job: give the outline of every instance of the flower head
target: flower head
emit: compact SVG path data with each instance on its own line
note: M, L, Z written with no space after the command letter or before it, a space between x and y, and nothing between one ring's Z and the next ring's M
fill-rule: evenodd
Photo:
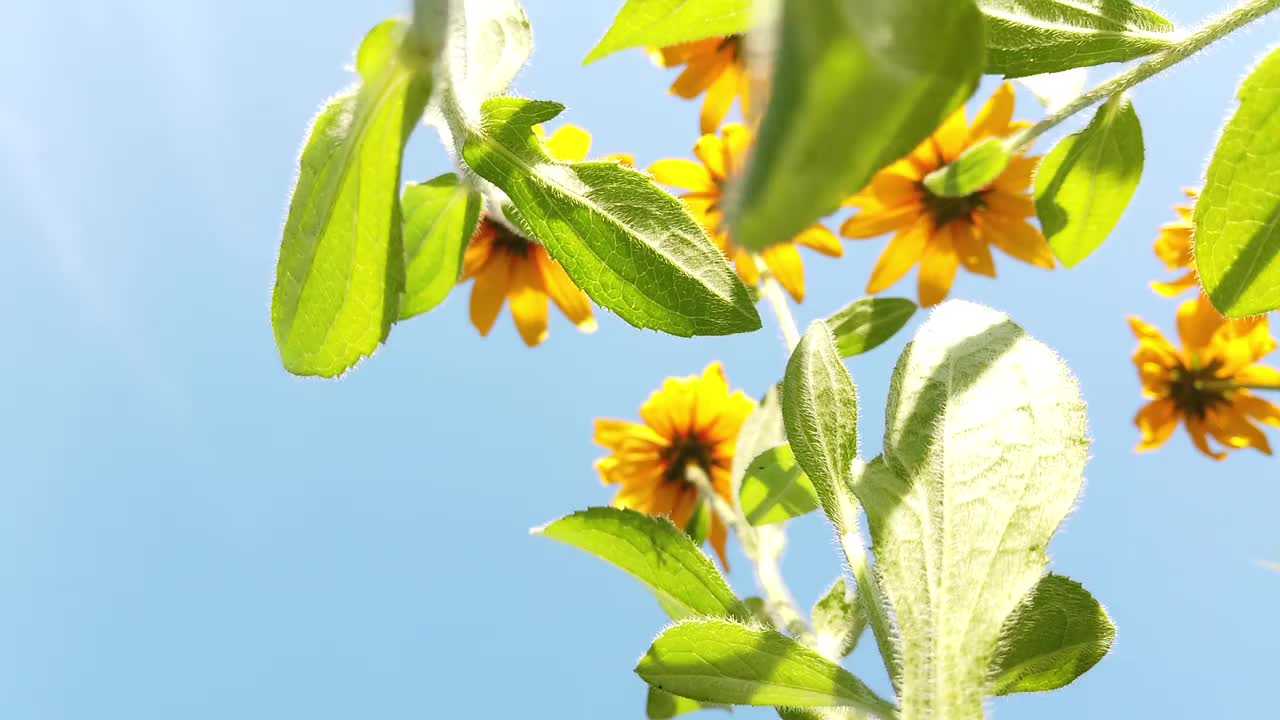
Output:
M1228 320L1222 317L1203 294L1179 307L1177 320L1182 349L1178 351L1158 330L1134 316L1129 323L1140 344L1133 358L1143 385L1143 394L1150 399L1134 419L1144 438L1137 450L1146 451L1163 446L1182 421L1196 448L1213 459L1223 460L1227 450L1251 447L1270 455L1270 444L1256 423L1280 427L1280 408L1250 392L1252 388L1280 389L1280 371L1255 363L1277 348L1265 317L1243 320ZM1219 451L1212 450L1207 438L1211 437L1224 447Z
M670 92L686 99L693 99L705 92L706 96L700 117L701 133L714 133L726 117L735 99L739 100L744 116L747 112L750 88L750 79L746 66L742 35L732 35L720 38L713 38L656 49L650 54L660 66L668 68L684 65L684 69L671 87Z
M649 170L660 183L690 191L680 197L721 250L735 265L738 274L746 285L754 287L760 284L761 274L753 253L734 244L725 223L723 204L726 185L743 167L752 141L751 132L744 126L737 123L724 126L720 137L713 134L703 135L694 146L694 153L702 163L681 159L659 160ZM838 238L821 224L815 224L788 242L773 245L760 253L760 259L768 270L797 302L802 302L805 295L804 268L796 245L803 245L831 257L843 256L843 248Z
M687 529L701 503L698 489L690 480L691 473L699 473L708 478L717 495L733 503L731 471L738 435L744 421L756 406L741 390L731 394L721 363L712 363L700 377L670 378L639 409L643 424L619 420L597 419L595 426L595 441L612 452L595 463L604 483L620 485L613 504L657 516L667 516L681 529ZM727 528L713 512L710 521L709 538L723 565L727 568L726 548Z
M1151 288L1159 294L1168 297L1173 297L1197 286L1198 281L1194 267L1194 260L1192 244L1193 227L1192 220L1194 203L1198 199L1199 191L1195 189L1184 189L1184 192L1192 204L1185 206L1174 206L1179 220L1161 226L1159 235L1154 246L1155 253L1170 271L1185 270L1181 276L1168 282L1151 282Z
M866 292L876 294L895 284L919 262L919 304L932 307L946 298L960 267L979 275L995 277L992 246L1017 259L1048 270L1055 266L1053 254L1041 232L1026 221L1036 213L1028 191L1039 158L1016 156L1001 175L989 185L966 197L943 197L932 194L922 183L928 174L956 160L967 149L991 137L1006 137L1026 124L1011 122L1014 106L1014 88L1007 82L994 94L969 127L963 107L951 115L935 133L908 156L879 172L867 187L844 203L860 211L840 228L843 236L860 240L895 232L872 272Z
M597 325L589 299L570 279L561 266L551 258L543 246L486 213L482 217L464 256L462 281L474 279L470 305L471 320L483 337L490 332L505 302L509 301L517 330L526 344L532 348L545 341L549 333L549 301L553 301L582 332L595 332ZM540 126L535 127L535 133L553 159L568 162L585 160L590 148L592 136L584 130L567 124L548 137ZM617 162L632 164L627 156L610 156Z

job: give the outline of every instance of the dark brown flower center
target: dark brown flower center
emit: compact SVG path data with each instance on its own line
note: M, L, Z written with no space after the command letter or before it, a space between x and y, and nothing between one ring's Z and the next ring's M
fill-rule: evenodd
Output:
M1180 410L1188 417L1204 419L1208 410L1219 405L1228 403L1230 394L1235 387L1229 378L1222 378L1217 375L1222 366L1221 360L1215 360L1201 367L1195 362L1192 367L1181 365L1171 370L1169 396Z
M690 466L697 467L710 478L710 473L714 464L713 449L712 445L704 440L697 432L676 436L662 456L668 467L665 477L666 481L688 483L687 473Z
M521 257L527 256L533 244L531 241L515 232L502 223L487 218L484 222L488 223L494 234L493 242L496 249L501 250L509 254Z
M937 227L941 227L955 220L962 220L971 221L974 212L985 206L984 191L980 191L969 195L958 197L947 197L935 195L922 182L918 182L917 187L924 197L924 203L929 213L933 218Z

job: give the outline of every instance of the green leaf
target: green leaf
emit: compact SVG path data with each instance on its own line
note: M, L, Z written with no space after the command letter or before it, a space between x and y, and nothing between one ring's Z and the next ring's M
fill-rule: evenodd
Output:
M868 297L857 300L825 320L835 338L837 349L841 357L846 358L865 353L881 345L899 332L914 315L917 309L916 304L909 299Z
M971 147L953 162L930 173L924 178L923 183L932 194L942 197L965 197L981 190L998 178L1008 166L1012 157L1003 139L989 138L984 141Z
M1239 91L1240 106L1222 134L1208 170L1205 186L1194 211L1195 260L1201 282L1214 306L1227 317L1242 318L1280 308L1280 195L1276 191L1280 168L1280 49L1268 56L1244 82Z
M771 386L759 404L743 423L738 436L731 471L734 487L740 487L743 479L751 462L766 451L787 442L782 415L781 386Z
M402 202L404 221L403 233L406 274L405 294L401 305L399 319L404 320L432 309L445 299L456 283L461 271L464 251L477 226L481 207L481 196L459 180L455 174L449 173L425 182L408 186L404 191Z
M1000 643L1002 650L991 666L992 684L996 695L1054 690L1068 685L1091 668L1109 652L1115 637L1115 627L1105 610L1081 584L1062 576L1050 574L1041 579L1030 594L1006 621Z
M987 21L987 72L1012 77L1022 77L1114 62L1123 62L1165 50L1183 38L1171 23L1153 11L1125 0L976 0Z
M752 19L751 0L700 0L696 3L685 0L627 0L605 36L584 60L584 64L589 64L618 51L636 47L659 48L700 40L744 33L750 28Z
M448 82L452 98L465 112L468 118L478 119L483 100L505 93L530 56L533 46L532 32L526 13L518 0L486 0L482 2L455 2L454 15L445 56Z
M675 717L700 710L709 709L732 711L732 706L717 704L706 704L693 700L670 694L654 687L649 687L646 705L646 716L651 720L668 720Z
M650 685L671 693L701 701L735 705L813 707L847 706L862 709L887 718L895 715L893 706L877 696L858 679L839 666L776 631L749 627L729 621L712 619L691 619L679 623L663 632L640 660L635 672Z
M761 597L752 596L742 600L743 604L749 611L754 622L762 626L774 628L774 624L772 619L769 615L765 602Z
M817 640L816 650L825 657L832 658L846 657L854 651L859 639L866 627L867 621L857 595L849 589L842 577L836 581L816 604L811 613L814 634Z
M784 3L771 98L763 118L757 146L729 212L734 240L739 245L756 251L788 240L833 210L850 194L861 190L878 170L910 152L973 92L983 70L984 23L971 0L809 0Z
M664 607L676 617L695 615L748 619L749 615L710 560L687 535L665 518L657 518L630 510L607 507L598 507L574 513L540 528L533 529L533 533L582 549L603 559L637 578L657 594Z
M483 103L483 123L468 128L463 157L470 168L506 193L514 207L507 216L539 240L575 283L598 304L609 309L636 327L656 329L679 336L720 335L751 331L761 327L760 318L746 290L727 261L680 202L657 187L648 176L613 162L560 163L549 158L531 127L549 121L564 109L556 103L497 97Z
M1144 145L1141 125L1131 103L1121 96L1116 96L1099 108L1090 124L1082 131L1064 139L1042 160L1035 181L1035 202L1041 225L1055 255L1067 267L1074 267L1098 249L1118 224L1137 189L1144 166Z
M904 719L983 717L983 696L974 689L986 687L1004 622L1045 573L1047 543L1072 506L1082 486L1087 449L1084 402L1067 367L1050 349L1028 337L1002 313L968 303L952 300L935 310L900 358L890 384L883 457L867 465L854 488L866 511L876 554L878 579L896 617L902 662L900 695Z
M763 453L750 463L742 483L740 493L740 504L748 522L755 526L781 522L806 514L819 506L814 487L796 461L789 445L781 445Z
M837 487L847 487L851 477L852 464L857 457L857 407L856 388L837 351L830 331L824 322L816 321L807 330L788 362L783 382L783 414L788 440L796 460L809 477L824 509L835 523L840 523L831 510L838 505Z
M283 234L272 300L272 324L283 364L293 374L335 377L370 355L385 338L398 314L404 280L399 189L403 147L422 113L431 92L431 67L419 58L406 64L401 49L407 23L391 20L374 28L365 38L356 57L361 81L351 90L330 101L315 120L303 150Z

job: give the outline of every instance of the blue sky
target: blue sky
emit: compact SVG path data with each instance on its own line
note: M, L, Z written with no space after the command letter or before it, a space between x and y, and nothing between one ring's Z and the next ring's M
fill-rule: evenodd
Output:
M558 317L546 346L527 351L506 314L485 340L466 321L466 287L437 311L396 328L386 349L339 383L289 377L278 364L267 312L277 245L301 134L322 100L350 82L344 68L364 30L402 9L400 2L71 2L14 4L0 28L0 61L10 69L0 120L0 315L8 347L0 364L0 716L31 720L189 718L643 717L644 686L630 669L664 619L641 587L595 559L528 535L529 527L611 497L592 471L591 420L598 416L629 418L666 375L688 375L721 358L733 384L757 395L781 374L785 357L771 321L756 335L688 341L638 331L607 315L595 336L583 336ZM1135 312L1170 330L1175 306L1148 291L1146 281L1165 275L1150 245L1184 186L1197 184L1240 77L1275 37L1272 21L1145 85L1134 96L1147 138L1146 173L1131 210L1107 245L1077 270L1049 273L999 260L999 280L962 276L953 295L999 307L1063 355L1082 381L1095 442L1086 493L1053 546L1054 569L1084 583L1108 607L1120 629L1113 655L1064 692L996 701L1000 718L1157 717L1273 717L1280 578L1256 563L1280 557L1280 487L1273 459L1242 453L1221 466L1195 454L1181 433L1158 455L1137 456L1131 417L1140 403L1125 315ZM610 21L617 2L527 0L538 47L515 92L568 105L564 118L595 133L597 153L632 151L643 165L663 157L687 157L695 139L697 106L666 95L672 77L632 51L583 69L579 62ZM859 296L883 241L851 242L842 261L806 254L810 293L798 316L806 323ZM785 572L806 606L838 574L839 558L827 529L813 516L794 523ZM905 336L850 365L862 393L864 452L875 455L889 371ZM448 169L432 133L423 130L411 144L405 178L424 180ZM1164 0L1158 6L1182 24L1203 19L1202 2ZM883 688L875 659L860 651L849 667ZM730 580L745 593L753 586L741 556ZM910 280L890 294L915 294Z

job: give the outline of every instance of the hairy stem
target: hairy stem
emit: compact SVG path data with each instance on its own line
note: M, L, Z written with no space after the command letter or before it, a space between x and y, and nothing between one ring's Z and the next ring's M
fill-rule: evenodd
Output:
M775 315L789 354L793 351L798 344L801 336L782 287L759 255L753 255L753 259L761 275L761 281L762 294L768 302Z
M1236 8L1213 20L1161 53L1089 91L1013 138L1010 143L1012 152L1016 154L1027 151L1039 137L1076 114L1129 89L1189 58L1215 42L1280 8L1280 0L1248 0Z

